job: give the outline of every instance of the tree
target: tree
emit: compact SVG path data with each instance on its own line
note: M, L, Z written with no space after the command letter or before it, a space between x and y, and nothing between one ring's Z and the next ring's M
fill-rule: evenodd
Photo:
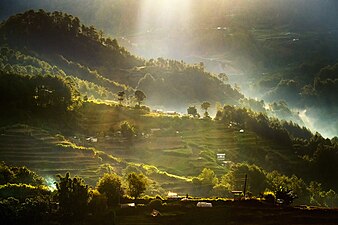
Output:
M266 175L267 180L270 191L271 190L275 192L281 189L281 187L282 187L287 190L291 190L302 198L306 196L307 196L306 191L306 185L304 181L300 178L296 177L298 176L293 175L290 177L283 175L276 171L272 171ZM306 201L305 198L304 201Z
M123 190L121 186L121 181L118 175L105 173L99 180L96 186L97 190L102 194L104 194L107 198L108 205L111 206L117 205L120 201L120 199L123 195Z
M108 207L107 201L108 202L107 198L105 194L102 194L96 189L90 191L90 200L88 204L89 212L96 216L98 215L100 216L104 215L107 211Z
M218 177L217 179L216 175L213 170L212 170L208 168L204 168L201 173L198 177L198 178L204 186L205 185L210 185L212 187L218 183Z
M146 182L146 177L142 174L137 174L133 172L133 173L128 174L127 180L128 188L128 192L131 197L137 198L146 190L147 180Z
M279 187L281 188L275 192L275 196L276 196L277 203L279 202L280 204L288 206L289 205L293 203L294 199L298 198L297 197L293 192L293 191L283 187Z
M140 106L142 102L146 97L146 96L143 91L139 90L136 90L135 93L135 97L138 104L138 106Z
M222 177L221 181L221 185L222 184L230 188L231 191L236 190L244 190L245 175L247 175L246 190L251 192L256 195L262 192L267 188L267 184L265 172L263 169L255 165L250 165L246 163L239 163L232 166L231 165L230 171Z
M338 199L337 198L337 195L335 191L331 189L330 190L326 192L327 204L329 207L334 208L334 200Z
M30 170L25 167L12 167L12 170L15 174L15 176L13 180L13 183L21 183L34 185L38 186L43 184L43 178L39 176L34 172Z
M228 83L229 81L229 80L228 76L224 73L222 73L218 74L219 81L220 80L224 83Z
M119 91L121 92L118 92L117 96L118 94L118 100L121 106L124 99L125 93L124 91Z
M67 172L65 176L57 175L60 180L56 185L57 189L57 198L59 202L60 212L65 215L73 216L77 218L81 218L87 211L88 199L89 201L88 185L85 184L83 179L78 177L70 178L70 173Z
M187 110L188 115L190 115L194 116L194 117L198 115L197 111L196 106L189 106Z
M218 183L218 179L215 174L214 171L208 168L204 168L200 174L199 175L199 176L193 179L193 184L195 184L198 190L199 194L204 195L209 195L214 186L216 186Z
M201 108L204 110L205 110L204 116L207 117L209 117L209 114L207 110L208 110L208 108L212 105L208 102L204 102L201 104Z
M43 178L39 176L34 172L30 170L25 167L19 167L9 166L2 162L0 162L0 185L9 183L22 184L29 184L34 186L38 186L43 184Z
M135 134L135 128L127 121L125 121L121 123L120 128L121 133L122 137L127 138L125 139L131 140Z

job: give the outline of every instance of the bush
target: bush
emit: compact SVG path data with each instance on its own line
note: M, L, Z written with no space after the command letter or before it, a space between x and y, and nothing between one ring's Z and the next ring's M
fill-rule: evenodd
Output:
M29 185L25 184L8 184L4 185L0 185L0 198L6 198L13 197L20 200L24 200L27 198L38 196L42 196L50 194L50 192L47 187L43 186L36 187L36 186Z
M92 190L91 193L91 197L88 205L89 207L89 212L93 214L94 215L101 215L107 212L108 206L107 201L107 197L96 190Z
M2 162L0 162L0 185L9 183L16 184L20 184L20 183L32 185L36 186L38 185L42 185L44 180L34 172L30 170L25 167L19 167L9 166Z
M162 200L160 199L156 199L158 198L151 200L148 205L152 208L156 208L154 209L159 208L162 206Z
M274 204L276 199L275 194L272 192L265 192L263 198L264 196L265 201L269 203Z

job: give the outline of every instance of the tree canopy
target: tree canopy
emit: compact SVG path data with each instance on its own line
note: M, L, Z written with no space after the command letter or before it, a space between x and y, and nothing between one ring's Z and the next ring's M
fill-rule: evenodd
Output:
M99 180L96 185L97 190L102 194L104 194L107 198L109 207L110 206L114 206L118 204L123 196L124 192L121 186L121 181L119 176L115 174L111 174L105 173Z
M143 91L139 90L136 90L135 93L135 97L138 104L138 106L140 106L142 102L143 102L146 97L146 96Z
M140 196L146 189L147 182L146 177L142 174L137 174L133 172L133 173L128 174L127 178L128 192L130 196L136 199L136 198L140 197Z

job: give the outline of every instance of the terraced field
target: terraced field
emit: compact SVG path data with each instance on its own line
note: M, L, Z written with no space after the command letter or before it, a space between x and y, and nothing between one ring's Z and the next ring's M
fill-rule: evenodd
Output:
M290 153L290 149L286 149L273 142L262 138L250 130L240 132L241 126L230 126L219 121L202 120L177 117L157 117L141 114L135 111L104 106L96 106L96 110L89 107L84 109L78 123L82 126L66 138L61 135L52 134L44 130L23 125L10 126L6 128L0 128L0 160L12 165L26 166L44 177L54 177L57 173L64 174L69 171L73 175L82 176L88 184L94 185L103 173L113 171L122 176L131 171L142 172L151 180L147 194L162 194L168 191L175 191L182 194L190 193L193 188L191 182L193 177L199 175L204 168L212 169L218 177L224 175L232 163L246 162L258 165L267 170L279 169L287 174L289 170L293 172L302 166L296 156ZM126 119L137 128L137 136L131 142L118 135L119 124ZM217 159L216 153L224 153L226 163ZM98 141L94 143L86 141L89 136L95 137Z
M101 173L100 168L102 164L102 160L92 151L78 150L62 144L64 140L59 136L53 136L46 131L22 125L20 125L1 130L3 131L0 136L0 159L10 165L26 166L44 177L53 177L57 174L64 174L69 171L72 175L77 175L83 177L88 183L93 184Z
M145 137L137 137L133 142L127 144L117 138L106 139L105 137L99 138L99 142L91 145L96 148L123 159L129 162L143 163L153 165L162 170L174 174L182 176L196 176L205 168L209 168L216 172L217 176L221 176L228 171L228 167L221 161L217 160L216 153L224 153L226 156L225 160L230 164L232 163L247 162L259 165L267 169L273 169L277 166L275 162L277 161L282 165L298 162L298 159L290 154L286 156L290 151L270 141L261 138L255 133L250 131L240 132L240 127L229 128L225 125L219 122L213 121L208 121L208 124L198 120L196 121L185 121L186 125L168 128L163 128L158 132ZM137 125L141 127L145 125L141 124ZM193 127L192 123L196 123Z
M166 189L171 190L180 190L184 192L190 188L188 180L184 177L179 177L157 169L156 167L144 164L140 164L133 162L127 162L95 149L78 146L66 139L60 135L54 135L44 130L24 125L15 125L0 129L0 160L9 165L21 166L25 166L42 176L53 183L56 174L64 174L69 171L72 176L78 176L83 177L87 184L94 186L99 178L106 172L115 172L122 175L124 170L130 166L144 172L150 179L150 187L147 194L165 193Z

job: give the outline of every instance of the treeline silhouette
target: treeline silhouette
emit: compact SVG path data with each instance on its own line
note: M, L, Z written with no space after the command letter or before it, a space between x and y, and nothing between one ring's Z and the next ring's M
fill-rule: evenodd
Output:
M0 164L0 209L1 223L6 225L15 224L109 224L116 224L116 218L115 211L119 208L119 204L132 201L135 202L146 189L147 185L147 179L143 174L129 173L124 180L116 174L105 174L100 178L95 187L89 187L81 177L71 177L69 173L62 175L57 175L58 180L48 186L44 179L25 167L21 167L9 166L2 162Z
M107 38L103 37L103 33L96 30L93 26L88 27L81 24L79 18L60 12L49 13L42 10L36 11L31 10L21 14L10 17L0 28L2 43L6 42L11 46L15 46L19 48L25 47L36 51L40 53L49 54L57 54L62 55L71 60L80 62L82 64L87 65L93 68L104 67L129 67L142 64L142 61L133 56L123 48L118 45L116 39Z

